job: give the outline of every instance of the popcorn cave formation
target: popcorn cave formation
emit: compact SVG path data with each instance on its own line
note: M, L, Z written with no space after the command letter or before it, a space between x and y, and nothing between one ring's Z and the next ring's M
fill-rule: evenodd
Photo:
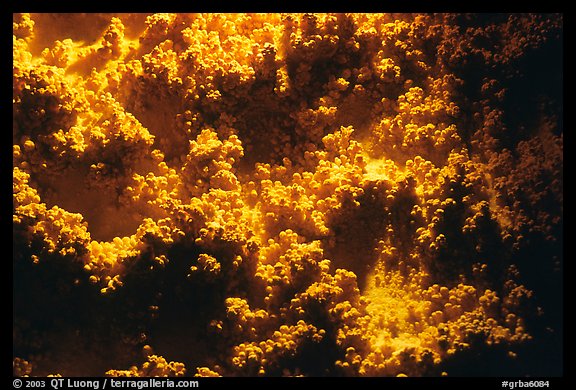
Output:
M13 14L13 371L15 375L112 376L435 376L562 375L562 246L563 228L562 15L550 14Z

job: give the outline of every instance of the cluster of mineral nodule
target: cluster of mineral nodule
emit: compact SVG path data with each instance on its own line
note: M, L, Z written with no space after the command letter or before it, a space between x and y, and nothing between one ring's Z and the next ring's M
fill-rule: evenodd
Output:
M554 375L560 371L560 327L563 206L562 55L562 15L537 14L117 14L13 14L13 175L14 375L215 376L299 376Z

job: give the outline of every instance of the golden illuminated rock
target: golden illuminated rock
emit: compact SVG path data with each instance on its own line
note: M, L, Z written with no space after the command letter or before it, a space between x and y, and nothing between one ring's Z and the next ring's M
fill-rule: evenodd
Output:
M14 375L115 376L322 376L561 375L563 222L562 15L549 14L13 14L13 175Z

